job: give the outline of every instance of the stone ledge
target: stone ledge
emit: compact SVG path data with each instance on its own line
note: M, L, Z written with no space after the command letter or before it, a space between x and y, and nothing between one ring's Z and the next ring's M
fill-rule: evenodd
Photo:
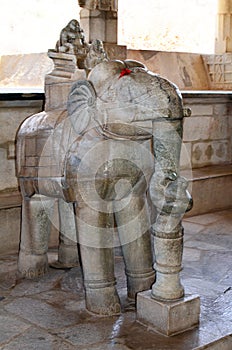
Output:
M0 107L3 108L10 108L27 107L38 108L42 109L45 101L45 95L43 91L42 90L34 91L34 89L10 89L6 89L0 88Z
M181 171L181 175L187 178L190 181L189 188L192 194L193 200L194 205L191 211L185 214L186 217L188 217L226 209L232 208L232 200L231 202L232 194L232 164L220 166L213 166L195 169L191 170L193 172L185 170Z
M229 164L225 165L220 165L210 166L199 168L192 169L192 171L187 170L183 170L181 171L181 175L185 177L190 181L196 181L208 179L221 177L228 176L232 175L232 164Z
M7 209L16 207L20 207L21 205L22 200L21 193L18 191L15 191L11 192L0 192L0 209Z

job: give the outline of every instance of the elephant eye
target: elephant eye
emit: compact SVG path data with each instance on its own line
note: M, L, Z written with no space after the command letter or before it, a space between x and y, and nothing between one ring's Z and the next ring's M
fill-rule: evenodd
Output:
M92 96L88 98L87 102L88 106L92 107L93 106L95 102L95 98L93 98Z

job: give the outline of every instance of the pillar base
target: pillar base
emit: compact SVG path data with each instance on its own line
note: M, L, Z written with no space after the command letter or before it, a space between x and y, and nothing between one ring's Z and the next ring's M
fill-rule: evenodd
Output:
M26 253L26 252L22 250L21 249L19 253L18 264L18 276L19 278L23 278L32 279L41 277L47 273L48 269L48 261L47 254L36 254Z
M107 316L120 315L121 311L121 309L120 300L116 289L115 286L108 286L110 287L100 288L85 288L86 298L86 306L87 310L91 312L100 316Z
M200 308L200 299L198 295L187 295L179 300L171 301L163 301L157 300L151 297L151 291L149 290L144 292L138 293L137 298L137 321L167 336L170 336L178 334L198 326L199 322Z

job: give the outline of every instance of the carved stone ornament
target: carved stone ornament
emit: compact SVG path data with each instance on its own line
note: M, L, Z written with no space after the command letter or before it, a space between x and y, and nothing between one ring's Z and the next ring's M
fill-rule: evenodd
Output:
M97 39L90 44L86 42L84 33L79 23L76 19L72 19L61 31L59 40L57 41L55 49L48 50L48 56L53 59L55 68L55 74L57 74L56 71L61 71L74 72L76 68L82 69L86 69L87 73L91 69L97 64L103 61L108 59L105 51L103 46L103 42Z

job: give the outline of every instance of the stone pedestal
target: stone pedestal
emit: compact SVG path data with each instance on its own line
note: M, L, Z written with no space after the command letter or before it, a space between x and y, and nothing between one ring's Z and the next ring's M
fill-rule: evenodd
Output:
M152 298L150 290L144 292L138 293L137 298L137 321L167 336L175 335L198 326L199 322L200 308L200 300L199 296L195 295L187 295L182 298L178 300L168 301L163 301Z
M57 109L66 109L67 99L73 82L79 79L86 79L86 73L84 69L77 69L77 60L75 55L57 52L50 50L48 52L48 56L52 59L54 64L54 68L51 73L47 74L45 77L45 89L46 101L45 110L47 111Z

